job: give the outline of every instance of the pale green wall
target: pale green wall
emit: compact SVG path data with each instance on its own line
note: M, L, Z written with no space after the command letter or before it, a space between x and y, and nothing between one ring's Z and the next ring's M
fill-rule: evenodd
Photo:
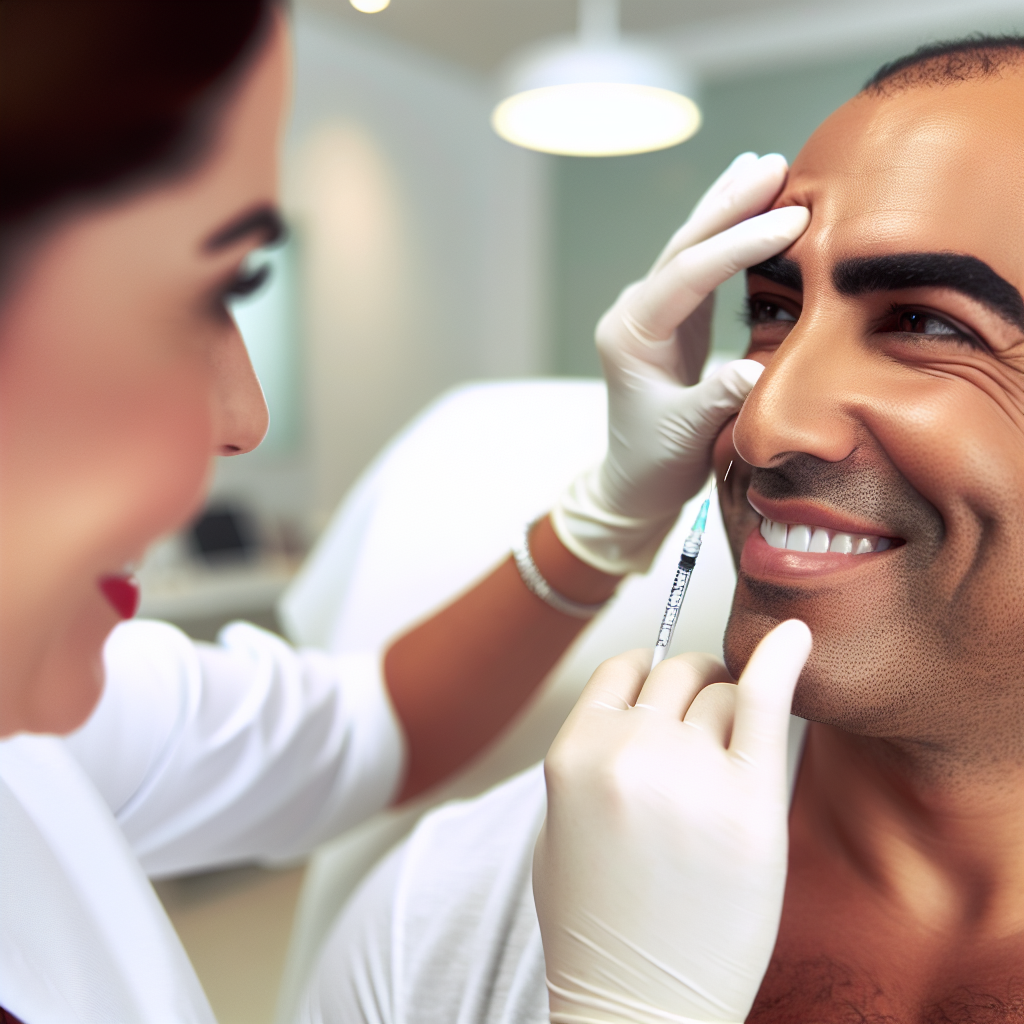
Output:
M693 139L670 150L637 156L600 159L556 158L554 169L554 227L551 325L554 370L563 375L596 375L599 371L592 338L595 323L624 285L642 275L700 195L735 155L747 149L761 153L780 151L791 160L817 125L858 89L882 62L906 51L891 52L792 71L763 74L706 87L701 99L705 125ZM746 332L738 320L742 282L739 275L720 289L713 344L718 351L735 352L743 347Z

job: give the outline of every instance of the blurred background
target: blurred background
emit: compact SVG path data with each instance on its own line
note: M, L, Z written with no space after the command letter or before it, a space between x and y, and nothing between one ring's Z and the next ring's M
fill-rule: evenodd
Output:
M779 151L791 160L820 121L858 90L879 65L925 42L968 33L1024 30L1021 0L648 0L621 0L621 30L627 37L655 44L685 71L704 119L699 131L681 145L640 155L594 158L557 156L521 149L497 137L489 122L508 62L526 46L575 29L576 0L394 0L380 13L361 13L347 0L294 0L295 87L284 165L284 203L293 232L287 244L270 254L273 282L235 310L270 406L271 429L262 447L248 455L219 461L209 506L197 524L153 548L142 571L143 615L175 621L198 639L212 639L220 625L238 616L278 629L274 604L350 485L396 431L436 396L462 381L547 376L592 377L599 373L592 342L593 326L624 285L642 275L705 188L737 153ZM248 868L211 878L163 882L160 889L223 1021L269 1021L301 869L266 876ZM741 354L745 338L739 318L742 281L735 279L719 289L713 348L721 355ZM232 973L232 948L246 967L244 985Z
M641 155L595 158L554 156L521 149L498 138L488 122L509 60L531 44L575 30L577 0L394 0L380 13L361 13L347 0L295 0L295 96L285 155L285 208L293 230L289 243L269 256L275 270L270 285L235 310L270 405L271 430L259 450L219 463L207 516L195 528L154 548L143 570L143 615L174 620L197 638L212 639L220 625L239 614L275 629L274 602L348 487L393 433L435 396L462 381L547 375L597 376L592 328L623 286L641 275L702 192L737 153L750 149L793 157L818 123L859 88L881 63L927 41L974 31L1007 31L1024 25L1018 0L620 0L623 35L656 45L684 69L704 118L699 132L679 146ZM722 354L738 354L744 345L738 277L719 290L714 346Z

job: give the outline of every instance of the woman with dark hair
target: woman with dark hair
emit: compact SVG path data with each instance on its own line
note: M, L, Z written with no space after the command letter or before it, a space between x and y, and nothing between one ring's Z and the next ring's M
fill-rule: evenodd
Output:
M465 764L504 728L625 573L644 570L683 505L707 477L712 439L749 391L755 373L741 363L694 387L708 344L708 293L726 276L783 248L795 231L752 221L709 238L771 203L786 171L781 159L745 157L733 165L643 284L627 292L616 308L632 334L606 325L602 350L612 396L609 458L570 489L556 511L533 526L521 548L471 591L379 653L342 657L292 649L277 637L241 623L227 629L216 646L197 644L164 623L130 622L139 597L130 570L150 542L186 523L202 502L211 456L249 452L265 434L268 412L227 302L259 284L245 258L283 231L276 208L278 143L287 81L287 27L279 4L260 0L0 0L0 845L0 1009L24 1023L211 1021L213 1012L145 875L191 871L255 859L295 857L388 804L414 797Z

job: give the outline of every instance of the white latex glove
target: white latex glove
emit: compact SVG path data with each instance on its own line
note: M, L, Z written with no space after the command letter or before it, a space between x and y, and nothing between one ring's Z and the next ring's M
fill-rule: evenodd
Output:
M710 470L710 449L723 424L736 413L764 367L751 360L736 360L702 383L697 384L709 347L714 288L736 273L788 248L807 226L810 214L804 207L786 207L753 217L772 203L784 183L788 165L780 154L739 156L708 191L643 280L627 287L597 326L596 341L608 386L609 440L605 461L575 480L552 511L552 525L564 545L585 562L613 575L646 571L684 504L702 487Z
M685 655L662 662L644 683L650 651L637 651L608 661L596 671L544 760L549 810L535 850L533 885L544 948L552 1024L595 1022L741 1022L747 1016L767 968L777 935L786 878L788 842L787 737L792 692L812 645L806 625L792 619L775 628L759 645L737 684L706 682L727 677L723 666L707 655Z

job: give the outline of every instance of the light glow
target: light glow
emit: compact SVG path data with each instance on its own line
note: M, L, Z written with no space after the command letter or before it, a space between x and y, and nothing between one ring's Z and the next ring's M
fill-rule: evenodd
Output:
M390 0L350 0L351 6L362 13L377 13L383 10L389 6Z
M516 93L499 103L492 114L492 126L499 136L522 147L553 154L596 157L648 152L673 146L691 137L701 125L701 114L695 103L686 96L668 89L618 82L596 82L554 85Z

